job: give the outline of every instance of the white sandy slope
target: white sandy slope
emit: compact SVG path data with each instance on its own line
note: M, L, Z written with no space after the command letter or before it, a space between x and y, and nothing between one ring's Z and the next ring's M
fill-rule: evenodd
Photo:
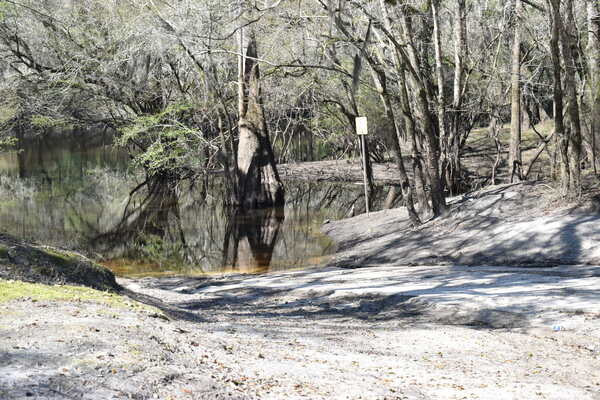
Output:
M202 313L214 313L224 328L233 332L231 341L242 340L249 353L233 352L231 360L241 371L250 371L265 380L279 382L270 391L259 394L262 399L310 398L339 399L600 399L600 267L594 265L600 256L600 219L593 209L558 209L548 202L540 185L505 186L453 201L451 215L430 222L418 229L410 229L403 209L383 211L326 224L323 229L340 244L329 267L259 276L233 276L219 279L165 278L123 282L128 288L159 297L172 304L186 305ZM312 387L312 394L297 395L289 388ZM251 357L252 348L258 349L267 361Z
M172 304L187 305L218 319L217 326L228 333L218 338L236 350L221 356L225 364L262 382L271 382L268 391L259 392L260 399L483 399L514 400L519 399L600 400L600 302L596 293L600 280L595 267L568 266L538 269L507 267L413 266L383 266L352 269L328 268L253 277L233 277L216 281L188 278L148 279L124 282L130 289L161 297ZM387 308L370 307L379 297ZM269 291L276 291L272 298L262 300ZM398 302L384 300L402 297Z
M469 315L479 320L473 321L495 326L528 327L542 327L553 328L557 325L564 329L573 329L585 323L585 314L600 314L600 267L574 265L539 268L454 266L390 266L353 269L331 268L282 273L265 276L249 277L235 281L228 285L206 286L196 290L188 281L175 287L175 291L200 295L226 293L242 289L256 288L265 289L285 289L296 292L327 292L332 299L337 296L392 295L414 296L413 302L425 302L438 306L437 312L458 312L465 317ZM504 321L501 312L522 314L519 324L512 320Z

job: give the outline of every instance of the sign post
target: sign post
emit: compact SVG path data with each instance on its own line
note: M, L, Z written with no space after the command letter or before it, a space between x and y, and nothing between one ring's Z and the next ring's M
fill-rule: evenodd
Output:
M365 194L365 199L366 211L368 215L370 213L369 202L368 186L367 167L368 156L366 146L366 136L368 133L368 124L367 117L356 117L356 131L359 136L361 140L362 165L363 169L364 190Z

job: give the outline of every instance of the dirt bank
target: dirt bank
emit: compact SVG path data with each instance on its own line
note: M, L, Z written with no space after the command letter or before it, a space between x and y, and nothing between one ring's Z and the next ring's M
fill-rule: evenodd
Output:
M116 283L114 274L107 269L80 254L62 249L30 243L18 239L5 234L0 234L0 279L9 280L18 280L35 283L81 285L104 291L117 291L122 288Z
M447 216L433 220L415 229L409 226L405 208L376 212L325 224L321 230L339 243L339 249L334 264L343 267L355 267L393 265L522 265L537 266L571 264L589 264L600 265L600 188L590 188L582 198L575 202L564 204L552 187L544 183L524 183L492 187L449 200L449 212Z

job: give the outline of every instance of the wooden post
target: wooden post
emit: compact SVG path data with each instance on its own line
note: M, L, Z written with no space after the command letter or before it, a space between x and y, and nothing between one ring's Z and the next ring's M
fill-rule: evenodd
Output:
M366 117L356 117L356 133L360 136L361 140L362 166L363 170L364 190L366 211L368 215L370 213L369 200L368 187L367 166L368 156L366 146L366 136L368 133L368 126Z

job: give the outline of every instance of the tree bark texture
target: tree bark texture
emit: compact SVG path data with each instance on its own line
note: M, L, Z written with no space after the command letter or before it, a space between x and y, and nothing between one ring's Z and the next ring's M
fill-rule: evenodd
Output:
M242 80L239 84L243 86L243 97L240 102L239 131L239 139L237 159L238 193L238 205L244 209L255 209L284 205L284 188L278 173L265 119L261 96L259 65L257 61L257 44L254 35L250 34L248 43L245 47Z
M581 192L581 164L582 136L579 101L578 95L577 84L575 80L578 70L576 56L572 50L577 47L577 34L571 21L574 21L573 8L573 0L567 0L565 3L566 19L561 28L561 42L564 64L565 74L564 85L566 98L568 103L566 111L569 130L568 138L569 176L570 196L578 196Z
M519 181L522 179L521 131L522 131L521 117L521 90L520 86L521 76L521 23L522 5L521 0L515 0L514 7L514 35L512 51L511 86L511 124L510 139L508 163L509 163L509 174L510 182Z
M405 134L410 144L410 148L415 189L418 205L422 215L429 215L432 211L428 195L425 190L426 184L426 176L424 171L422 155L417 140L416 124L410 103L407 90L406 65L409 61L397 46L392 46L394 50L394 55L393 60L397 75L398 82L400 110L403 120L403 126ZM383 16L384 25L389 34L392 32L392 21L390 17L384 0L380 0L380 6Z
M430 195L432 206L434 216L444 215L447 210L439 166L440 151L438 131L435 122L434 114L430 110L429 105L432 100L427 86L428 79L421 73L422 69L415 49L412 29L412 25L408 16L404 12L401 16L401 24L403 31L405 42L408 44L407 49L407 59L411 66L410 70L411 82L415 92L415 105L420 115L426 153L425 160L430 186Z
M395 117L390 96L387 90L387 79L384 71L371 63L373 79L383 105L388 122L393 125L395 135L390 138L390 142L393 156L396 163L401 181L401 186L402 194L408 213L411 223L415 226L421 225L421 221L414 207L413 191L404 165L400 143L401 132Z
M588 43L587 41L588 64L589 104L591 116L590 121L590 136L589 140L592 148L592 161L596 170L600 165L600 161L598 158L600 147L600 3L596 0L588 0L587 7Z
M439 135L442 146L447 142L447 138L445 118L446 111L445 106L445 96L443 70L442 60L441 39L439 24L439 0L431 0L430 3L432 13L433 25L433 41L434 45L437 87L437 106L438 128Z
M429 197L425 190L427 181L426 175L424 169L424 163L419 144L417 140L415 119L412 115L407 91L404 71L400 71L400 75L403 79L399 82L400 88L400 95L402 111L404 118L404 128L406 131L410 145L412 163L412 167L414 178L416 195L421 213L426 215L432 213L432 208L429 201Z
M560 172L560 193L565 197L569 191L568 145L568 138L563 119L564 113L562 82L562 77L560 52L561 20L560 0L548 0L551 11L550 20L551 18L552 32L550 45L553 68L553 92L555 123L555 128L557 144L558 161Z
M446 145L447 149L447 162L445 174L449 189L452 195L458 192L461 188L460 179L462 175L462 168L460 160L462 136L464 132L461 127L461 118L463 114L462 110L465 81L464 75L465 73L464 60L468 54L466 35L467 35L466 12L465 0L457 0L454 27L454 72L453 93L452 110L450 116L450 127L448 140Z

